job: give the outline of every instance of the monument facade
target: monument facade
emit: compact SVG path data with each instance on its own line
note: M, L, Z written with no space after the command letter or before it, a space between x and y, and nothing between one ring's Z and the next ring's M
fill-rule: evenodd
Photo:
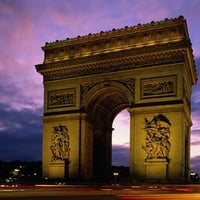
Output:
M130 114L130 176L133 181L149 182L154 181L173 182L189 182L190 162L190 130L192 123L190 114L192 85L196 84L197 76L186 20L181 16L180 17L146 24L139 24L134 26L93 34L47 43L42 48L44 52L44 63L36 65L36 70L43 76L44 92L43 137L43 176L50 178L64 178L88 180L109 180L111 176L112 126L113 121L117 114L124 109L128 109Z

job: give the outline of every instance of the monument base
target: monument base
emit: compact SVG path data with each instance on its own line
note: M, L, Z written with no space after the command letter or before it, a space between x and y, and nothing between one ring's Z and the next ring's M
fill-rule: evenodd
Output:
M164 179L162 180L167 180L167 171L168 161L165 159L147 159L145 163L146 169L146 175L145 179L152 180L159 180L157 179L161 180Z

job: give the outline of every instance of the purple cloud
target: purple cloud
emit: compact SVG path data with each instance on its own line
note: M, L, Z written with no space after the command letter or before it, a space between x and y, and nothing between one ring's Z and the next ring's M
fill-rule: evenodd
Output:
M122 145L113 145L112 148L112 165L117 166L129 166L129 147Z
M191 171L197 172L200 176L200 156L195 156L197 157L193 157L191 160L191 167L190 165Z
M24 109L20 111L11 110L13 111L8 110L6 105L1 103L0 106L0 160L8 161L15 160L24 160L28 161L37 160L41 160L41 156L42 142L41 140L42 136L42 122L38 114L43 112L39 110L32 112L28 109Z

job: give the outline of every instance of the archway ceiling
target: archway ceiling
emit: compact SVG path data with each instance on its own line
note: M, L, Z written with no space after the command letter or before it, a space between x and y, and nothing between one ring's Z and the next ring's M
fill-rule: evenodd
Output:
M117 114L123 109L127 107L128 107L129 103L127 97L120 91L115 88L105 88L107 89L103 89L100 91L98 93L90 102L86 110L87 113L93 121L97 122L102 123L105 125L112 122Z

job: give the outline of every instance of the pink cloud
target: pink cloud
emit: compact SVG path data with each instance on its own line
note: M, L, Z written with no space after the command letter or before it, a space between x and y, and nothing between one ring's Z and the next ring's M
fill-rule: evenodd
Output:
M192 130L200 130L200 123L199 125L200 119L200 112L198 109L195 113L195 111L191 113L192 121L193 125L192 126Z
M192 145L193 143L197 144L197 142L200 146L200 129L196 130L194 130L192 131L191 140Z

